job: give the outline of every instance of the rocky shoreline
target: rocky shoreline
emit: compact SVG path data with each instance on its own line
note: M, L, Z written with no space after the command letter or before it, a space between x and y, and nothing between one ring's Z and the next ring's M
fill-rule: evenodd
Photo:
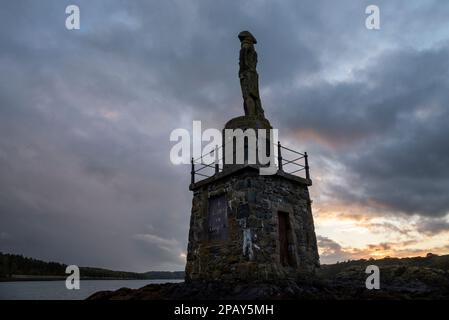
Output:
M287 280L272 282L257 281L252 283L237 281L218 281L179 283L152 284L136 290L124 288L114 291L106 291L98 292L87 298L91 300L294 300L340 300L344 299L369 300L445 299L449 299L449 272L440 269L398 266L384 267L381 273L381 288L377 290L368 290L365 286L366 275L362 266L356 266L347 269L329 278L324 278L320 275L299 280Z
M449 300L449 255L438 256L429 253L426 257L372 259L368 260L364 259L343 262L330 265L322 265L315 274L293 280L273 281L218 281L156 284L152 284L136 290L124 288L114 291L106 291L98 292L89 297L90 300L231 300L331 300L349 299L354 300L387 300L442 299ZM380 271L380 289L367 290L365 282L368 276L366 272L367 266L376 265Z

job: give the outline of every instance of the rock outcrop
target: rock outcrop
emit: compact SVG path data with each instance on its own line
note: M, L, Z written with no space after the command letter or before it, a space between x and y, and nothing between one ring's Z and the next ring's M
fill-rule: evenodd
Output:
M128 300L154 299L199 300L282 300L291 299L334 300L349 299L366 300L443 299L449 299L449 256L436 257L398 259L362 260L349 262L326 266L322 267L314 278L309 278L271 282L267 281L244 282L240 281L216 281L149 285L137 290L121 289L114 292L109 291L99 292L93 295L88 299L97 300L107 300L111 299ZM368 290L365 286L366 275L365 270L370 263L380 266L380 290Z

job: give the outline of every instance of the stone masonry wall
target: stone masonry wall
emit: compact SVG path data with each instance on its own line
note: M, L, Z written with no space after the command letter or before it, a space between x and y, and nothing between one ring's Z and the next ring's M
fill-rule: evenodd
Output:
M192 189L194 193L192 204L186 272L186 281L199 280L226 280L230 279L263 280L294 278L304 273L313 272L319 265L319 259L307 183L299 182L281 175L265 176L259 175L259 171L248 168ZM208 212L209 198L225 194L227 210L227 238L210 241L208 227ZM281 265L278 225L278 211L288 213L291 230L289 234L290 251L294 263L290 266Z

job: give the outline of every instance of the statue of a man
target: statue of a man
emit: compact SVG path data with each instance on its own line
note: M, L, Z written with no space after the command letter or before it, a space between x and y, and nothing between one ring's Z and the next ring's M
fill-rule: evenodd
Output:
M263 110L259 93L258 82L258 74L256 70L257 62L257 53L255 50L254 45L258 42L251 33L247 31L242 31L238 36L241 42L240 58L239 65L240 66L239 75L241 86L244 103L245 116L254 116L264 118L264 110Z

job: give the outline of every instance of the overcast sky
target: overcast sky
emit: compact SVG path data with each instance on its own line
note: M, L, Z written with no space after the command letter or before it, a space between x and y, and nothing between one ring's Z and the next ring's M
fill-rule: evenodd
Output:
M135 271L184 269L191 201L189 166L171 164L169 134L175 128L191 129L193 120L201 120L204 127L221 129L226 121L243 113L238 76L239 31L250 30L258 40L260 88L265 113L285 144L309 153L313 185L311 189L316 229L322 262L330 263L351 258L420 255L430 252L449 253L449 125L449 1L299 1L295 0L273 1L186 1L115 1L9 0L1 2L0 15L0 251L14 253L72 264ZM65 7L75 3L81 8L81 30L69 31L65 28ZM371 4L380 6L381 30L365 29L365 7Z

